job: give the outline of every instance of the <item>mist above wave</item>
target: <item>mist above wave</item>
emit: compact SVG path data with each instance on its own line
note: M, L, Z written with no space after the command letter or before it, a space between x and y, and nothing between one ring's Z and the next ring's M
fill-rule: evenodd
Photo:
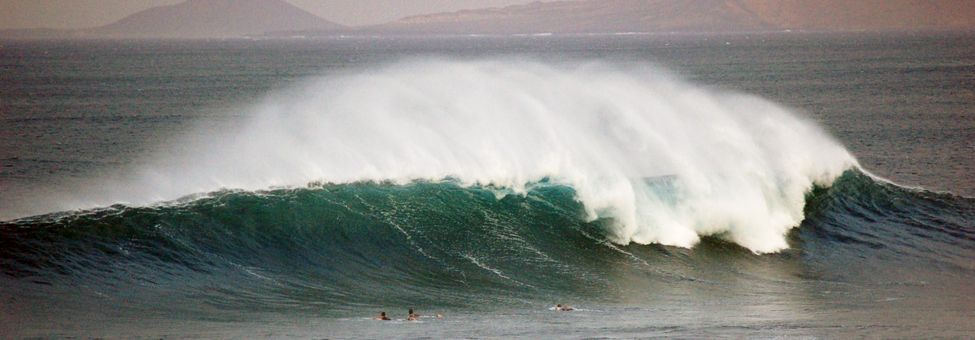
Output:
M803 220L804 195L815 185L828 185L845 170L857 166L854 158L821 129L778 105L758 97L705 88L681 80L653 66L589 63L558 66L528 61L498 60L464 61L428 60L400 62L375 69L309 80L251 106L242 129L209 137L178 156L165 158L150 168L133 169L131 179L98 182L99 190L84 191L70 203L60 202L59 208L102 206L113 203L147 204L225 188L257 190L280 186L301 186L313 181L344 183L360 181L397 181L456 179L465 184L495 185L523 193L528 185L546 178L574 188L590 219L609 218L607 234L615 243L656 243L686 247L694 246L701 236L718 234L756 252L773 252L787 247L784 234Z

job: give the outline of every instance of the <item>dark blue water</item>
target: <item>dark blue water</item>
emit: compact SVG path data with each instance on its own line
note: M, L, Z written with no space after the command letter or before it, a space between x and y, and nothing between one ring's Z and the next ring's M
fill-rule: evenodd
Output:
M301 41L116 42L4 42L0 48L0 184L0 332L6 336L401 337L539 337L882 336L903 337L966 336L975 332L975 290L971 286L975 269L975 179L971 174L975 144L975 38L967 35L850 35L846 36L774 35L762 36L464 38L442 39L365 39ZM802 223L787 233L788 249L772 254L757 255L720 233L704 237L694 248L611 243L612 218L589 219L574 187L556 184L535 186L523 195L498 195L498 188L453 181L331 184L327 181L257 191L225 190L164 204L103 206L92 210L60 212L57 206L86 206L84 202L64 202L128 170L156 165L208 141L206 136L244 129L258 97L290 90L309 77L330 78L412 58L434 57L460 60L517 57L555 65L590 59L617 65L659 63L702 86L753 93L793 107L833 134L860 161L827 187L819 186L805 194ZM399 320L411 306L425 315L420 322L374 322L368 318L383 309ZM580 308L572 313L555 313L548 308L559 301ZM898 186L868 175L863 170L893 180Z

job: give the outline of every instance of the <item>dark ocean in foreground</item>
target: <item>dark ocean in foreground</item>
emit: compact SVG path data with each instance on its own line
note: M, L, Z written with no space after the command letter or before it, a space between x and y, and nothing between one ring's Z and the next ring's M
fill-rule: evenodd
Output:
M166 42L141 41L1 42L0 52L0 337L86 337L511 338L570 337L971 337L975 330L975 189L975 37L968 35L789 35L673 36L500 37ZM563 314L550 309L556 303L570 304L578 310ZM418 322L404 321L408 307L424 315ZM384 310L394 321L370 320Z

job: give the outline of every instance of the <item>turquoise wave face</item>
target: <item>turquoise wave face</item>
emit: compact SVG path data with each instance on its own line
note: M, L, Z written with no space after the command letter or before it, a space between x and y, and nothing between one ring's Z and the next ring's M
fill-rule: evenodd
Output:
M523 195L504 195L495 187L463 187L449 181L406 184L360 183L260 192L216 192L205 198L153 207L113 207L89 211L46 215L0 224L0 257L3 280L15 295L48 301L87 301L81 304L125 302L127 306L197 313L210 310L311 310L328 313L391 305L431 306L470 309L521 306L566 299L610 302L659 299L674 294L699 294L746 281L739 291L761 291L769 282L818 280L906 282L924 270L947 271L960 276L975 276L970 259L975 250L975 199L909 190L875 181L860 172L848 171L829 188L818 188L807 196L806 221L790 235L790 249L778 254L757 255L714 234L692 249L649 245L616 245L606 239L607 220L589 221L572 188L541 183Z
M147 155L146 163L138 166L113 166L103 174L55 188L33 188L0 207L0 220L59 211L102 207L119 202L140 206L228 188L252 191L301 186L317 180L330 183L438 181L451 176L459 183L493 185L523 192L526 185L547 179L573 188L575 198L584 204L588 219L611 218L614 228L603 228L606 238L618 244L640 243L692 247L704 236L718 234L757 253L773 253L789 247L784 235L803 220L804 193L816 185L828 185L846 170L859 168L856 159L824 130L785 107L762 98L688 83L652 65L591 62L554 63L491 58L482 60L408 60L306 80L266 95L263 100L242 104L236 119L213 126L206 124Z

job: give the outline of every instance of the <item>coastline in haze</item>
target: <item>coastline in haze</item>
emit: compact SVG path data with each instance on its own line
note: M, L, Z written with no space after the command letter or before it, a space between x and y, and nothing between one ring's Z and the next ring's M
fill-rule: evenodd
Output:
M565 1L535 2L498 8L478 9L410 16L384 24L356 27L343 26L314 15L283 0L190 0L173 5L153 8L136 13L104 26L74 30L36 29L0 30L0 37L9 39L118 38L192 39L215 38L376 35L408 35L521 34L544 33L575 34L642 33L745 33L791 31L829 32L932 31L965 31L975 29L975 7L968 0L877 0L855 1L828 0L641 0Z

